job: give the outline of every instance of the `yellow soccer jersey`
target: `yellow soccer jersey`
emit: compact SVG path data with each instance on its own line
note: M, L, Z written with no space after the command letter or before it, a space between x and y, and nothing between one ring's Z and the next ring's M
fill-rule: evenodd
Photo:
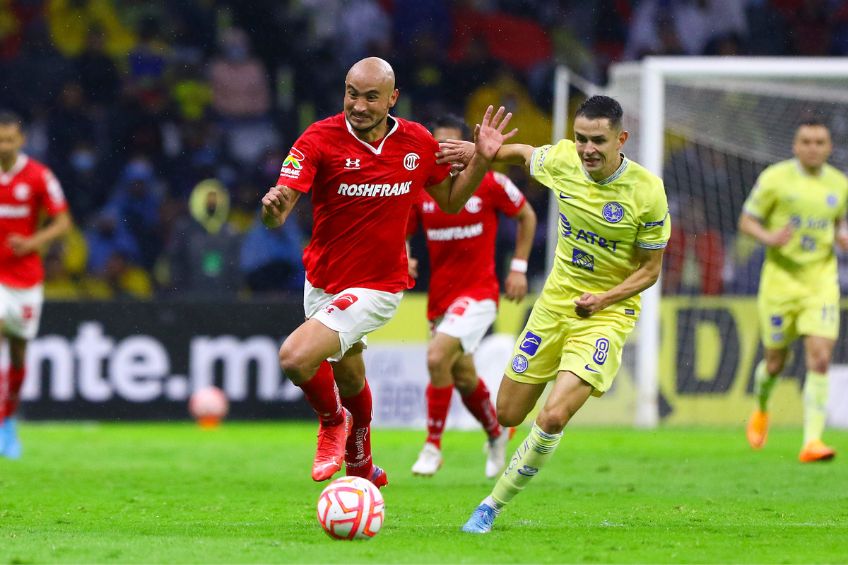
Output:
M556 144L536 148L531 156L530 172L535 179L551 189L558 199L559 211L558 239L554 267L547 280L540 301L548 308L557 312L574 313L574 299L586 292L602 293L618 285L639 267L634 248L663 249L669 239L671 227L666 195L661 179L625 157L617 171L607 179L597 183L585 172L573 141L563 140ZM612 310L631 315L639 315L640 300L638 295L610 306Z
M848 179L834 167L825 164L819 176L808 175L795 159L780 162L768 167L762 172L744 205L744 211L758 219L770 231L790 224L793 228L792 239L780 248L768 247L760 283L760 293L778 292L784 295L802 295L837 284L837 260L834 252L835 222L845 216L848 193Z

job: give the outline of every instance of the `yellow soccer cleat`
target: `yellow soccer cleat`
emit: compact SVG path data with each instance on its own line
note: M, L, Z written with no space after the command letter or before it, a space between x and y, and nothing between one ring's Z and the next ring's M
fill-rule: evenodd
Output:
M761 449L765 444L768 432L768 413L756 409L751 416L748 423L746 432L748 441L750 445L753 449Z
M803 448L799 454L799 461L807 463L807 462L828 461L833 459L836 454L834 449L825 444L820 440L810 440Z

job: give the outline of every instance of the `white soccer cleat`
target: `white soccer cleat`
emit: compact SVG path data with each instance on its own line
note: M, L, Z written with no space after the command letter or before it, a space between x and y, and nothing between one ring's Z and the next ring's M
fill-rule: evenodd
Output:
M503 469L505 464L507 446L512 433L510 428L501 427L501 433L497 438L488 440L486 445L487 451L487 455L485 467L485 474L487 479L491 479L497 477Z
M417 460L412 467L412 474L420 476L433 476L439 469L442 465L443 461L441 450L431 443L427 442L420 452Z

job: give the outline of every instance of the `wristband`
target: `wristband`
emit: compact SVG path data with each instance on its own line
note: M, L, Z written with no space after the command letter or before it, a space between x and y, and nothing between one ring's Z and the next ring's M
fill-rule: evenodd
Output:
M510 271L512 271L526 274L528 267L528 261L523 259L513 258L510 264Z

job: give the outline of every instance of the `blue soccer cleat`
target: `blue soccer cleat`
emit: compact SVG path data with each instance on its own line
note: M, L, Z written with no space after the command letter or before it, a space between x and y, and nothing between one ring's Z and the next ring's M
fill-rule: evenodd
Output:
M10 459L19 459L22 454L22 449L21 444L17 435L16 424L16 419L9 417L4 420L0 432L0 436L2 436L2 451L0 451L0 455Z
M481 503L475 510L471 516L462 528L462 532L482 534L490 532L497 514L496 510L485 503Z

